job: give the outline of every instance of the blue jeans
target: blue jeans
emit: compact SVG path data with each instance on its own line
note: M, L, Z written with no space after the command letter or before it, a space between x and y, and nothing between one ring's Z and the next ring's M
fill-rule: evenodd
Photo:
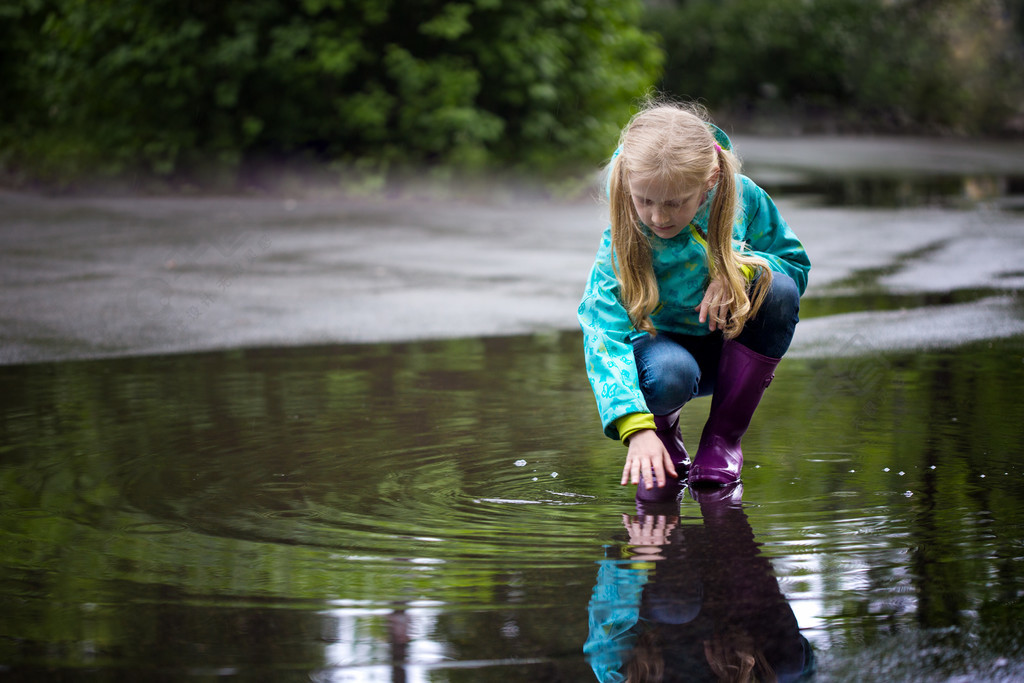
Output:
M666 415L678 409L692 398L713 393L723 342L722 332L717 331L710 334L698 336L659 332L656 336L642 335L632 343L641 388L649 410L656 415ZM773 358L781 358L789 348L798 319L799 305L799 291L793 279L783 273L773 272L772 285L757 315L748 321L735 341L760 354Z

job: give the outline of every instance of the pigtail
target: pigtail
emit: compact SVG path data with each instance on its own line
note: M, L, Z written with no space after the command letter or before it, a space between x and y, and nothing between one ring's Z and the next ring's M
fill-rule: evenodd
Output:
M659 290L653 267L650 240L642 228L629 194L626 181L622 154L612 160L609 182L609 195L613 260L614 270L620 286L620 301L626 310L635 330L657 334L650 317L659 302Z
M720 171L717 188L711 207L708 226L709 264L712 277L721 277L726 290L729 315L722 325L724 337L732 340L740 334L747 320L755 316L763 303L771 284L772 274L767 262L761 257L735 249L733 245L733 225L738 204L738 195L735 177L738 170L738 162L732 153L715 144L715 151ZM756 275L753 291L748 295L748 280L744 272L744 266Z

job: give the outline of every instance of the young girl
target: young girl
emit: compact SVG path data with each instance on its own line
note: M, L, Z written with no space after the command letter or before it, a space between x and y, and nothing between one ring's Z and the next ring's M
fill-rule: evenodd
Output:
M643 108L622 131L619 147L607 168L610 218L578 312L584 338L587 368L605 433L629 446L621 482L636 484L640 501L674 498L683 479L694 485L726 485L739 480L743 457L739 443L778 363L789 346L798 319L799 299L805 288L810 265L806 252L767 194L739 172L739 164L727 135L705 119L701 108L655 103ZM713 393L710 413L691 466L679 429L679 410L690 398Z

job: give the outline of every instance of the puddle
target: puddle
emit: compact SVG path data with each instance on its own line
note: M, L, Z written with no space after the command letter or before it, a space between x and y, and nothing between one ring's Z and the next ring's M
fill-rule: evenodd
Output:
M766 189L774 195L798 198L805 204L810 206L887 208L932 207L964 209L983 203L998 205L1005 203L1016 207L1024 181L1024 177L1002 176L965 176L955 175L887 176L883 173L869 177L817 175L805 178L799 177L786 184L767 185Z
M800 314L802 320L865 311L902 311L913 309L971 303L995 297L1016 294L1016 290L984 289L968 289L949 292L931 292L897 293L878 288L868 293L828 296L819 296L802 300ZM839 287L846 290L846 282Z
M635 633L687 680L712 680L705 643L724 658L730 644L761 648L779 672L798 673L813 664L819 680L849 680L869 671L874 680L1003 680L1024 670L1017 616L1024 593L1020 386L1024 383L1024 335L967 344L953 350L786 359L743 444L748 458L741 501L704 505L686 494L678 508L638 514L629 491L617 485L622 448L601 436L575 333L422 343L260 350L2 367L0 489L0 663L8 680L264 678L327 681L479 681L596 680L593 668L654 656L626 638L595 649L592 626L617 585L623 614L645 616ZM708 406L702 398L683 412L683 433L695 440ZM772 637L749 634L751 623L773 623Z

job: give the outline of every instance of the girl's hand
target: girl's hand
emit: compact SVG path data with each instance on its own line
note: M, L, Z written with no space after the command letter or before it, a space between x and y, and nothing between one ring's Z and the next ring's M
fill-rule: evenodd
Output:
M644 555L644 559L664 559L660 553L661 547L669 544L669 535L678 526L679 516L651 515L632 515L622 514L623 523L629 534L629 542L634 548L634 552Z
M670 543L669 535L677 527L679 518L675 516L653 515L629 515L623 514L623 523L629 534L629 542L633 549L635 556L644 560L659 560L666 559L661 550Z
M694 307L699 311L699 322L703 323L707 320L710 331L714 331L725 324L729 312L727 290L721 279L716 277L710 283L700 304Z
M663 487L667 482L667 475L679 477L669 454L653 429L645 429L632 434L629 438L628 452L622 475L621 485L643 483L646 489L650 489L654 486Z

